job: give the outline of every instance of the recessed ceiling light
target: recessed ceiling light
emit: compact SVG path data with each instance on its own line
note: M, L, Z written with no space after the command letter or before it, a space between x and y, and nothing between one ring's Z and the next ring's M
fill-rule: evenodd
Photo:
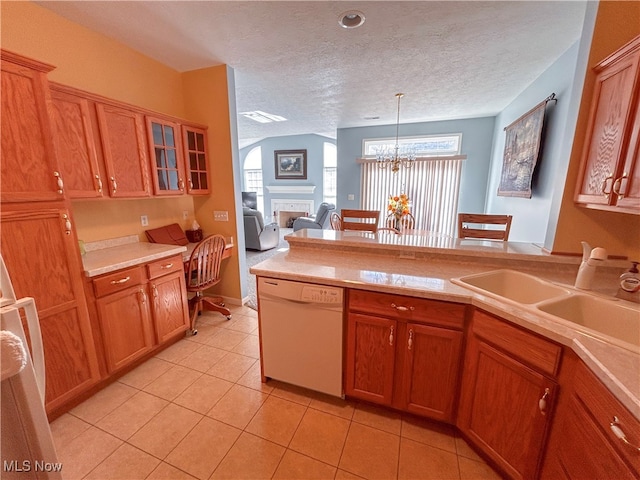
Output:
M355 10L351 10L340 14L338 22L341 27L350 29L359 27L364 23L365 17L363 13L359 11Z
M266 123L286 121L287 119L284 117L260 111L251 111L247 112L242 112L239 114L245 117L260 123Z

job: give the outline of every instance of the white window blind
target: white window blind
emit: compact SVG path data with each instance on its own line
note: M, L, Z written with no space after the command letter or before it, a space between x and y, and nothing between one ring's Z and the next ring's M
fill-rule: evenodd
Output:
M361 208L382 211L381 224L385 222L389 196L404 193L409 195L411 210L416 222L415 228L455 236L462 161L467 156L459 156L452 158L441 157L429 160L417 160L410 169L402 167L398 173L393 173L390 168L382 169L373 161L363 161L361 168Z

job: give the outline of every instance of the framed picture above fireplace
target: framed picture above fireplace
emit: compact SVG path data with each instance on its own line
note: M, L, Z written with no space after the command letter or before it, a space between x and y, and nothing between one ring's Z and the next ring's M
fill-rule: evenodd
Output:
M275 163L275 179L296 179L307 180L307 149L302 150L282 150L274 151Z

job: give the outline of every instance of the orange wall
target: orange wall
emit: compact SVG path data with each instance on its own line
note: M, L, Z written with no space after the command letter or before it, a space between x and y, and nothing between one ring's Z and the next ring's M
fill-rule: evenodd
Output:
M185 226L196 218L207 233L222 233L227 237L236 237L233 195L226 195L228 187L233 192L232 174L227 180L227 174L232 169L225 65L197 72L182 74L111 39L67 20L31 2L13 2L1 1L0 6L0 36L2 48L52 65L56 67L48 76L50 80L151 110L209 125L209 145L215 184L211 198L194 200L190 195L174 198L108 199L71 202L78 238L87 242L136 234L143 241L147 241L143 230L175 222ZM237 270L233 274L229 274L218 288L221 294L234 299L240 299L240 291L237 254L226 268ZM212 222L212 207L218 210L229 210L230 223ZM200 98L206 101L206 112L200 112L196 107ZM150 225L144 228L140 222L140 215L148 215ZM189 221L182 220L184 211L188 211ZM226 129L221 135L217 129ZM186 87L185 79L190 79Z
M232 151L232 139L230 138L231 122L229 111L229 92L227 80L227 67L224 65L187 72L183 75L185 109L190 120L209 126L207 133L211 187L215 194L208 197L195 197L194 202L196 216L204 231L220 233L226 237L236 236L237 229L235 209ZM225 282L220 293L236 298L240 297L240 285L238 252L236 247L233 256L223 265ZM228 221L214 221L214 211L228 211ZM239 288L229 293L229 281Z
M553 246L553 252L580 252L580 241L585 240L593 246L601 246L606 248L610 254L626 255L631 259L640 259L640 216L620 213L594 210L576 206L573 201L580 163L583 152L588 119L595 79L592 68L610 54L640 34L640 2L628 1L601 1L598 9L577 125L557 228Z
M65 19L31 2L2 1L0 5L1 11L1 25L0 36L2 48L48 63L56 67L47 77L54 81L159 112L184 117L182 94L182 78L180 73L129 48L118 42Z

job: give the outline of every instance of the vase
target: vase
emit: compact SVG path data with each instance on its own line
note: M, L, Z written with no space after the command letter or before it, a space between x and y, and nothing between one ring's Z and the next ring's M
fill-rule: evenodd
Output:
M394 218L394 223L393 228L398 231L400 232L404 229L403 228L402 216L395 215Z

